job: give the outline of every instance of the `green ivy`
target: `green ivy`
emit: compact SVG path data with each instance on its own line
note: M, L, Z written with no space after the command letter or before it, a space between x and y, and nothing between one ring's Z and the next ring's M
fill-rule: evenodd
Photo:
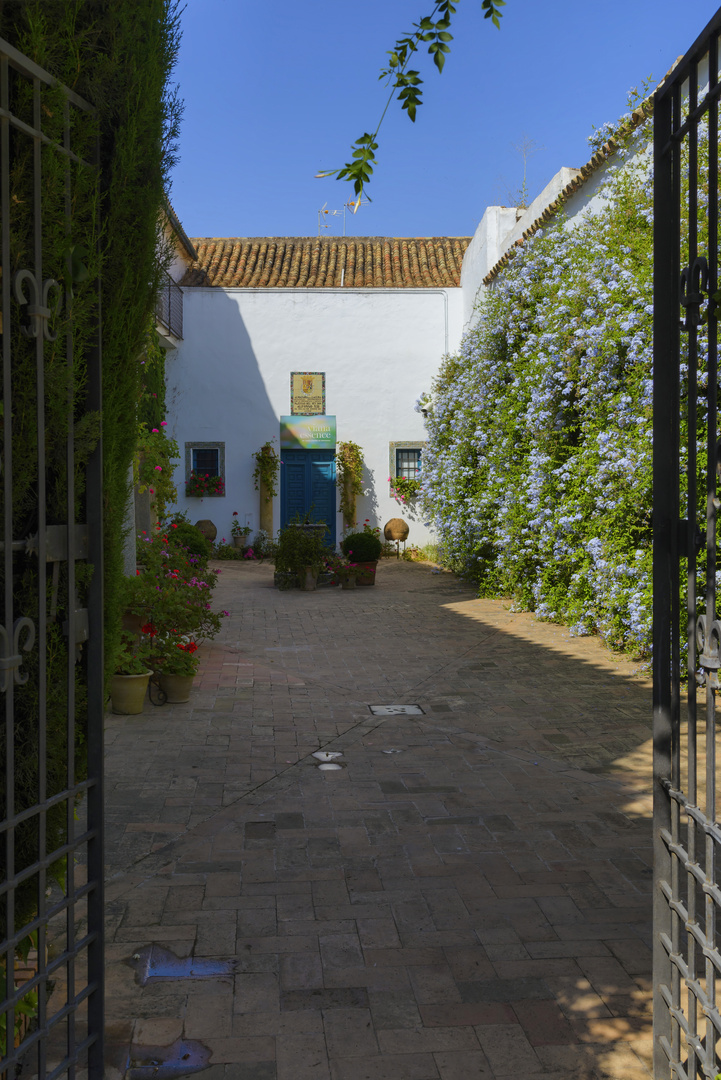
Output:
M253 453L256 464L253 474L255 489L259 490L262 483L265 487L266 494L265 501L269 502L278 494L277 483L280 464L280 459L270 439L257 451Z
M336 454L336 483L340 490L340 510L346 527L350 528L355 524L356 504L357 496L363 493L362 476L364 463L363 452L359 445L351 441L338 443Z

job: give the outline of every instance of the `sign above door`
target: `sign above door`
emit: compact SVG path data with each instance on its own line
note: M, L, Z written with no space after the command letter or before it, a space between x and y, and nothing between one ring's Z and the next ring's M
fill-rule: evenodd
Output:
M280 449L334 449L336 440L336 415L292 415L280 417Z

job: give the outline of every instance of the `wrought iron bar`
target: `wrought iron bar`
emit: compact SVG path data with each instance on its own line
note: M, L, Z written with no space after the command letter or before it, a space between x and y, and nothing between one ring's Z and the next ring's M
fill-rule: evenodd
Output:
M0 986L0 1012L7 1036L0 1047L0 1075L24 1068L42 1080L65 1076L72 1080L82 1068L90 1080L103 1077L103 827L102 794L103 729L102 558L102 458L99 444L87 468L82 499L75 489L74 425L78 403L76 365L84 366L84 409L101 414L99 281L84 296L97 299L95 322L81 347L76 340L71 305L72 263L69 255L59 282L44 272L44 215L53 212L69 244L80 209L73 186L81 168L98 175L97 139L91 106L7 43L0 39L0 168L2 335L2 533L0 559L3 575L0 621L0 700L4 717L3 805L0 826L0 853L4 862L0 896L0 961L5 967ZM14 453L27 454L13 427L13 396L23 355L33 363L30 381L23 389L36 408L31 507L27 498L21 517L13 500ZM46 439L48 350L56 364L65 364L67 395L64 457L59 488L65 495L48 511L51 464ZM33 717L37 767L33 790L15 777L17 716ZM62 645L64 700L49 706L48 636L51 628ZM16 989L12 973L16 950L32 934L37 934L37 966L30 980ZM11 256L14 185L23 181L31 228L26 242L20 232ZM33 1032L15 1030L19 1004L30 991L37 992L37 1016ZM49 771L50 731L62 730L67 752L59 779ZM74 757L79 723L87 720L88 776L78 779ZM76 696L77 641L86 642L87 708ZM76 584L76 564L83 559L95 567L87 597L80 600ZM51 921L60 916L65 922L64 940L50 961L47 952ZM64 858L68 867L63 887L49 895L50 872ZM17 893L32 887L37 903L34 914L18 906ZM49 999L49 979L57 978L65 988L64 1003ZM90 123L84 145L95 145L94 157L70 143ZM77 885L74 863L87 858L87 884ZM44 97L49 90L62 96L62 110L46 107ZM84 798L87 823L76 823L75 808ZM25 571L36 593L16 591ZM26 92L30 107L19 117L15 105ZM26 705L28 672L32 674L33 709ZM50 118L61 138L52 138L42 130ZM49 820L64 821L64 835L48 828ZM23 833L33 839L21 852L17 840ZM84 522L75 522L77 502L83 507ZM26 172L10 170L21 155ZM53 211L46 209L53 183ZM91 198L86 213L96 213ZM87 908L87 927L80 926Z
M720 11L656 95L654 114L654 678L654 1062L655 1079L713 1080L721 1066L716 1047L721 1029L721 1018L716 1001L721 958L716 939L721 899L717 868L721 829L716 820L715 698L721 670L721 622L717 617L716 579L717 474L719 469L717 328L718 254L718 140ZM681 674L680 642L686 640L687 699L683 724L680 706ZM705 557L697 572L699 517L706 514ZM685 562L685 631L679 619L680 577ZM685 489L686 506L679 546L677 493ZM681 441L679 385L685 385L684 419L687 434ZM703 712L697 717L697 680L703 689Z

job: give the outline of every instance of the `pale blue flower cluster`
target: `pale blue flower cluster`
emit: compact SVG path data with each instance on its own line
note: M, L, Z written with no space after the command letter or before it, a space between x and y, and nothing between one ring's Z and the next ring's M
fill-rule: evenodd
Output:
M650 649L651 606L652 290L652 168L646 149L650 133L642 127L607 172L599 205L569 228L561 216L525 245L479 302L477 325L465 335L458 354L446 360L432 390L433 407L424 413L428 436L422 483L425 510L438 532L446 564L474 578L482 594L506 596L544 618L567 623L574 634L600 633L614 646L647 655ZM611 132L601 128L595 138L605 141Z

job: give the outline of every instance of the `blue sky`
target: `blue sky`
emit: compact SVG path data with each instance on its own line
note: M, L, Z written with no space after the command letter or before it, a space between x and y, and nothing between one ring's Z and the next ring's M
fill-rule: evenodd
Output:
M369 192L372 202L346 218L346 234L399 236L472 235L487 205L509 202L507 193L520 187L524 164L516 147L527 137L538 147L528 161L527 185L532 198L561 166L580 166L589 156L587 138L592 129L623 114L629 89L651 75L655 83L695 40L717 9L718 0L638 0L633 4L611 0L507 0L500 31L482 17L481 0L458 0L451 53L441 76L425 54L416 65L424 79L424 102L413 125L393 103L379 134L378 163ZM313 177L320 168L339 167L348 159L351 141L377 124L388 92L378 78L388 48L421 16L431 13L434 0L316 0L303 4L289 0L188 0L182 17L183 41L175 74L185 106L179 161L174 173L171 200L189 236L316 236L319 209L340 210L352 194L351 185ZM343 233L341 214L328 218L324 235Z

